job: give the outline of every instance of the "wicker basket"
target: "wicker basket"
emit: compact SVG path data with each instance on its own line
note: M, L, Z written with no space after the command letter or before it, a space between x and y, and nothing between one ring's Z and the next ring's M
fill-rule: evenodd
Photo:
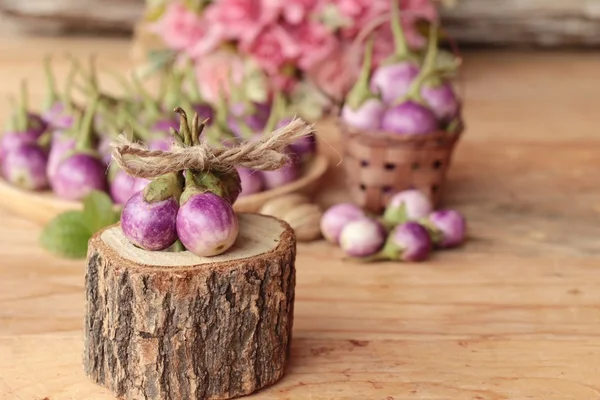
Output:
M429 197L435 205L439 205L454 148L463 131L463 127L455 133L442 131L426 135L410 135L400 136L388 133L355 131L340 123L343 136L344 165L347 184L354 202L374 213L382 213L392 195L400 191L413 188L421 191Z

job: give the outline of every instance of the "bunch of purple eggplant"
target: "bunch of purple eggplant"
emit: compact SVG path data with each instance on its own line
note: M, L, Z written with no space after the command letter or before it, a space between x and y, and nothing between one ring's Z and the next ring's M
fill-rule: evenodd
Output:
M138 141L144 143L152 150L169 150L174 140L170 133L170 128L179 128L179 119L173 110L180 105L195 113L205 122L205 136L215 144L225 146L257 138L287 124L292 116L282 96L276 94L263 103L252 102L236 94L229 97L222 96L218 104L213 105L203 100L194 70L187 66L170 66L161 71L159 90L153 95L142 80L134 74L129 78L106 70L124 91L119 98L100 89L98 73L94 58L90 60L89 67L85 68L76 60L69 57L72 67L61 94L57 90L49 56L45 62L48 91L46 103L40 115L28 109L27 86L23 83L19 102L13 101L15 110L0 141L0 172L5 181L22 189L36 191L52 190L56 196L66 200L80 201L93 191L107 192L116 204L123 205L133 196L150 184L148 179L130 177L111 162L110 143L119 133L128 132ZM316 141L313 135L291 144L287 150L292 161L279 170L264 172L239 168L242 185L241 197L278 187L299 179L305 165L311 160L316 151ZM72 99L76 89L86 98L84 105L78 105Z
M238 220L232 206L241 192L240 179L234 168L232 171L201 171L187 170L174 172L160 176L150 181L145 188L132 196L125 204L121 216L121 227L125 236L133 245L149 251L187 250L199 256L210 257L226 252L234 243L238 235ZM172 129L172 136L175 143L182 147L196 146L200 144L200 137L205 127L205 123L200 123L196 112L191 127L184 111L178 108L181 118L180 130Z
M453 248L462 244L466 237L466 220L460 212L453 210L434 210L429 198L419 191L412 189L397 193L392 197L382 217L370 216L353 203L340 203L329 208L324 214L321 220L321 230L325 238L332 243L339 246L351 259L367 262L386 260L420 262L428 259L432 250L436 248L443 249Z
M374 133L381 132L397 135L426 135L443 131L454 133L460 129L462 125L460 101L454 89L450 78L460 64L459 59L446 52L440 53L438 46L438 30L436 25L431 25L426 53L421 55L409 49L400 22L400 13L397 2L392 2L391 23L395 44L395 52L374 69L372 67L372 40L367 43L361 72L355 84L346 97L340 116L343 123L352 129Z
M147 142L152 149L168 148L170 144L169 128L179 124L173 113L174 105L187 102L193 104L194 108L209 117L213 109L205 103L197 102L181 88L182 75L170 74L163 79L163 93L159 93L160 102L151 98L137 79L130 83L121 78L128 90L126 96L116 97L102 92L99 87L95 62L93 57L87 70L76 60L70 58L72 66L61 94L57 90L49 56L45 61L45 69L47 80L47 98L41 113L35 113L28 108L26 81L22 84L20 101L13 102L15 110L0 141L0 162L2 178L10 184L23 189L35 191L52 190L57 197L67 200L80 201L93 191L109 192L116 203L123 204L136 192L144 187L147 181L131 179L110 164L110 143L115 136L131 126L136 139ZM75 88L85 96L85 105L78 105L73 100Z

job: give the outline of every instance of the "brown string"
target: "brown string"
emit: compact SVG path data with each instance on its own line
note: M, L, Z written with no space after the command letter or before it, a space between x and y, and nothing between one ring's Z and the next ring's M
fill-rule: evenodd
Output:
M301 119L296 118L287 125L269 134L263 135L260 141L245 142L235 147L225 148L212 147L206 142L196 146L188 147L182 147L176 144L168 151L152 151L140 144L132 142L122 134L111 143L112 153L112 158L124 172L132 176L142 178L154 178L172 172L176 172L188 169L199 170L230 170L237 166L259 170L275 170L281 168L289 161L289 157L285 152L285 148L295 141L313 132L313 127Z

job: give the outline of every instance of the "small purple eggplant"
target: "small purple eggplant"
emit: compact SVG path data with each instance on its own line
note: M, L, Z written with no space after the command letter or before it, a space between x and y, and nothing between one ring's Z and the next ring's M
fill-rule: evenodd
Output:
M28 91L26 81L22 81L20 101L15 107L15 113L10 120L8 131L4 133L0 139L0 159L4 158L8 152L26 144L35 144L38 140L45 130L45 123L41 123L37 117L27 112L28 100Z
M71 98L71 91L73 84L74 77L77 71L77 63L73 64L66 81L66 86L62 98L58 95L55 82L55 78L51 66L51 61L50 57L45 57L44 62L44 67L46 78L47 92L42 118L49 127L54 130L66 130L71 128L75 121L72 99Z
M343 229L350 222L364 218L365 214L363 210L356 205L351 203L340 203L329 208L323 215L320 222L321 231L326 240L334 244L339 244L340 236Z
M233 134L239 138L246 139L253 133L263 132L269 118L271 105L267 103L258 103L240 102L234 104L229 111L229 115L227 118L227 125Z
M420 74L423 83L420 89L420 93L421 97L439 121L443 124L447 124L458 116L460 108L460 104L453 87L450 82L443 79L442 72L448 72L443 71L436 67L436 62L438 50L438 34L436 26L432 25L426 58Z
M176 225L176 218L179 207L177 201L172 197L161 201L151 202L144 201L144 192L138 192L128 200L123 209L121 217L121 228L126 238L133 244L143 249L153 251L165 250L176 242L177 238Z
M429 235L426 229L416 222L408 222L394 228L388 236L386 243L381 253L384 258L390 260L397 260L413 262L423 261L428 258L432 248L432 243Z
M46 152L39 145L33 144L24 144L7 153L1 161L1 166L2 176L11 184L27 190L41 190L48 187L48 179L46 174L47 156Z
M185 201L182 195L182 204L177 215L177 233L180 240L187 250L199 256L208 257L221 254L229 249L234 243L237 238L239 230L238 219L230 203L221 197L210 192L192 194Z
M107 191L107 181L104 163L100 159L97 155L78 152L75 153L65 158L58 166L52 182L52 188L56 195L64 199L73 200L81 200L94 190L103 191Z
M376 93L380 93L383 102L389 106L407 94L411 84L418 75L420 69L418 56L409 50L401 22L401 10L397 1L392 1L390 22L394 39L395 49L394 53L375 70L371 79L371 90Z
M47 172L48 178L52 180L60 163L66 155L74 150L76 145L76 137L69 131L57 131L52 132L52 139L48 159Z
M423 224L429 231L433 239L434 244L438 247L443 248L451 248L456 247L463 243L466 236L467 226L465 218L458 211L452 210L439 210L432 213L423 220Z
M439 124L435 116L431 110L415 101L408 100L387 110L383 115L381 122L381 129L384 131L399 134L427 134L432 133L438 130Z
M433 206L431 201L425 194L420 191L415 189L411 189L400 192L392 196L387 206L383 216L383 219L388 226L393 226L410 221L415 221L427 217L433 210Z
M240 177L242 190L241 189L240 197L247 196L253 194L258 193L262 191L264 187L264 183L262 174L258 171L253 170L241 167L238 167L237 170Z
M119 169L117 165L113 164L109 173L110 177L109 179L110 183L109 192L113 200L117 204L124 205L137 192L135 189L136 178Z
M156 178L142 191L136 192L126 203L121 214L121 229L130 242L139 247L151 251L165 250L175 243L177 239L177 231L176 224L179 207L179 200L181 196L183 187L183 180L180 173L170 173Z
M370 73L372 61L373 41L369 40L365 52L365 56L360 76L346 98L345 103L341 111L341 119L349 126L357 129L366 130L379 130L381 118L385 108L378 95L374 94L369 88Z
M363 218L347 223L341 231L339 242L341 249L348 255L352 257L367 257L376 254L383 246L386 240L386 231L382 225L377 221L369 218L363 217Z
M418 75L413 81L405 96L397 100L396 104L386 111L382 120L382 130L400 134L423 134L434 133L447 124L458 115L458 106L454 94L449 94L450 86L444 84L440 79L440 70L436 68L438 26L431 24L430 37L427 54L423 66Z
M64 155L51 179L52 188L56 195L62 198L70 200L80 200L87 196L92 190L107 191L107 185L106 166L102 161L98 153L93 149L92 142L92 131L93 119L98 103L98 98L95 98L87 108L80 126L76 144L74 150Z
M276 170L270 171L261 171L262 178L264 183L265 190L268 190L277 188L295 181L300 177L301 170L298 157L291 149L286 150L290 159L284 166Z
M381 92L382 100L385 104L393 104L396 100L405 96L409 89L411 84L419 73L419 65L413 62L408 61L390 65L382 65L375 70L371 79L371 90Z
M432 79L424 85L421 91L421 95L422 97L436 116L437 119L443 123L448 123L458 116L460 109L460 103L450 82L446 82Z
M313 159L317 151L317 143L316 136L313 131L311 133L298 139L292 143L290 145L291 150L298 156L303 164ZM276 129L282 128L286 126L293 121L291 118L285 118L277 122Z

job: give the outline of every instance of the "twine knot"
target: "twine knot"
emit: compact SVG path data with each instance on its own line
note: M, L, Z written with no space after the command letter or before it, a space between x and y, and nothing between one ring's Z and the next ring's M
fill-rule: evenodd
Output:
M133 142L121 133L111 144L112 158L124 172L134 177L151 179L169 173L188 170L206 171L210 170L229 171L236 166L267 171L279 169L289 162L289 157L285 151L286 147L295 141L313 132L314 128L303 120L295 117L289 124L276 130L272 133L263 135L260 140L243 142L233 147L213 147L205 141L193 146L185 146L175 143L169 151L150 150L144 145Z

